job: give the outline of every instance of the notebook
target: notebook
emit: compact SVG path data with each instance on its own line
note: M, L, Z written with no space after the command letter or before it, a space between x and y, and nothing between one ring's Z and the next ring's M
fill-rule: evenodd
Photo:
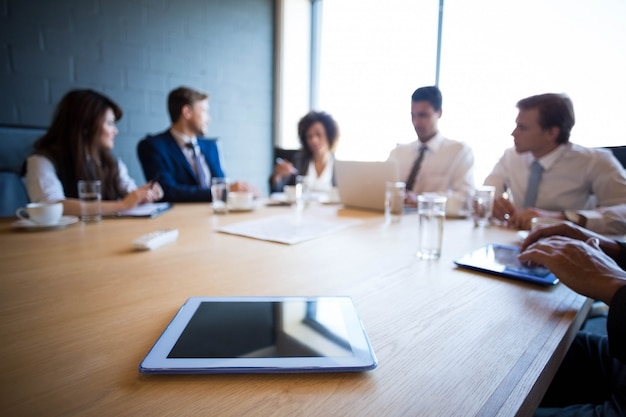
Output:
M379 211L384 211L384 206L386 182L391 181L399 181L399 172L396 160L391 160L382 162L362 161L345 161L337 160L335 163L335 173L340 199L344 206L361 209Z
M147 203L139 205L133 208L127 210L121 211L111 216L112 217L122 218L125 217L134 217L153 218L159 216L169 210L173 207L171 203L167 202L158 202L156 203Z

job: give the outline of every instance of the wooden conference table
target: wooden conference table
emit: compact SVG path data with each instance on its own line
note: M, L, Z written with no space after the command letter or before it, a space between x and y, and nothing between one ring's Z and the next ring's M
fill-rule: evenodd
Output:
M61 230L34 232L13 230L10 219L0 220L0 259L2 282L0 305L0 393L4 416L208 416L281 415L350 416L491 416L532 415L589 307L589 301L560 284L550 289L455 269L452 260L487 242L516 243L516 233L502 228L475 229L469 220L446 220L442 258L436 262L415 259L417 215L406 215L399 224L384 224L383 215L331 207L309 208L305 214L362 218L360 225L292 246L215 232L220 225L291 212L288 207L262 207L253 212L213 215L208 204L179 205L159 218L106 220L98 224L76 224ZM232 295L348 295L353 297L380 363L377 369L366 373L234 375L141 375L137 366L182 304L191 296L228 296ZM150 252L132 252L130 243L134 238L159 228L177 227L181 234L175 243Z

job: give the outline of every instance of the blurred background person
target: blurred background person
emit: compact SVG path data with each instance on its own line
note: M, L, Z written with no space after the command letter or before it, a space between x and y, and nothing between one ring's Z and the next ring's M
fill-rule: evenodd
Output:
M100 180L102 193L101 214L112 214L132 208L142 203L158 201L164 193L158 183L152 183L139 187L129 175L125 164L113 155L112 151L118 130L115 123L122 117L122 109L109 98L93 90L71 90L62 99L56 108L50 128L34 145L34 153L26 160L26 183L29 199L33 202L51 202L62 201L65 215L81 215L81 209L77 184L79 180Z
M292 161L280 160L275 164L273 172L270 178L270 191L275 192L282 192L285 185L295 185L297 176L302 176L303 182L309 191L318 192L329 192L336 184L334 165L335 160L334 153L338 141L339 131L337 123L328 113L311 111L298 122L298 134L302 149L295 153Z
M166 130L155 135L149 135L138 143L137 152L146 180L158 179L164 190L164 200L171 202L211 202L212 198L210 186L212 178L227 177L221 166L219 150L216 140L205 137L211 120L210 113L209 94L182 86L173 90L168 94L167 105L171 126ZM237 181L230 185L230 191L247 191L257 194L256 190L247 182Z
M474 189L473 167L474 159L472 149L465 143L449 139L441 134L438 127L438 122L442 115L442 94L437 86L427 86L416 89L411 96L411 118L417 139L407 144L399 144L391 151L388 159L397 161L401 180L406 181L406 205L416 206L416 195L427 192L438 192L447 193L450 198L454 198L462 202L467 202Z

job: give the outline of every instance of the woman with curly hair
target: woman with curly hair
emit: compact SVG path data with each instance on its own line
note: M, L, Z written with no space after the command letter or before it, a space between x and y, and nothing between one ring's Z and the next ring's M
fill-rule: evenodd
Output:
M334 157L333 153L336 147L339 135L338 125L330 115L324 112L311 111L298 122L298 134L301 145L301 149L295 154L292 161L280 161L275 164L270 180L270 189L274 192L282 192L284 185L294 185L297 176L302 176L305 183L310 191L328 191L336 185L334 170Z

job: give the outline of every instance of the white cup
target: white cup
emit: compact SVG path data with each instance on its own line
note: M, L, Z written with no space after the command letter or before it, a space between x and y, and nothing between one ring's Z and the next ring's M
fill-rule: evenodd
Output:
M301 199L302 199L303 195L302 194L302 184L297 184L295 185L288 185L284 186L283 191L285 195L286 201L289 203L294 203Z
M16 216L22 219L31 221L36 224L48 226L58 224L63 214L63 204L59 202L60 203L31 203L26 205L26 207L20 207L16 212Z
M243 191L232 191L228 193L228 204L230 209L237 210L247 210L252 208L253 204L253 195L251 192Z
M463 194L450 191L447 193L446 212L446 216L453 217L460 217L468 215L468 209L467 198Z

